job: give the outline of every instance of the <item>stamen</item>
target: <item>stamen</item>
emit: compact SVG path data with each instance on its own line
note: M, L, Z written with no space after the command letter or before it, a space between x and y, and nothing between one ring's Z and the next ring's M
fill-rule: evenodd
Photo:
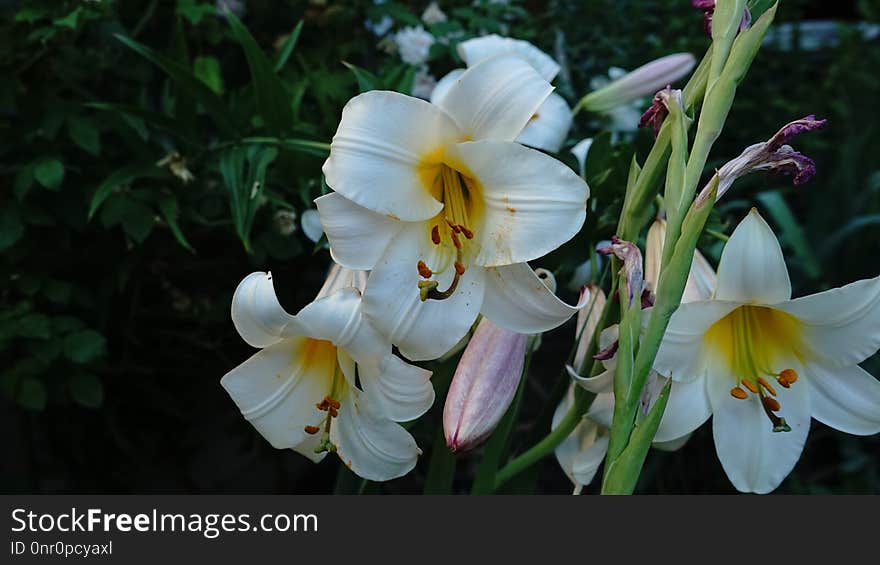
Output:
M419 260L417 265L418 271L420 276L427 279L431 277L433 274L432 270L421 260Z
M419 281L418 286L420 293L420 298L422 302L426 301L431 293L435 291L438 285L437 281Z
M772 395L776 397L776 393L775 389L762 377L757 378L759 384L768 392Z
M431 233L431 237L432 241L435 245L439 245L441 243L441 239L439 229L439 225L435 224L432 229Z
M740 382L744 386L750 391L754 394L758 394L759 392L759 388L754 383L749 380L744 380Z
M762 396L761 400L765 408L769 410L774 412L779 411L781 407L779 402L775 398L767 396Z
M797 381L798 375L796 371L792 369L785 369L777 376L777 380L779 384L785 388L789 388L791 384Z
M464 274L465 270L465 269L464 265L460 262L459 261L455 261L454 266L456 273L460 276Z
M451 220L447 219L447 223L456 235L457 234L462 232L461 227L458 225L454 224Z
M313 435L320 431L320 427L318 426L307 425L304 427L304 431L308 434Z
M463 225L458 226L467 239L473 239L474 237L474 232L469 229Z
M458 250L462 250L462 245L455 230L453 229L450 233L454 245Z
M330 406L328 413L331 418L334 418L338 416L338 409L333 407L334 406Z
M329 396L326 396L324 400L334 409L338 410L341 406L340 402L336 400Z
M731 389L730 393L734 398L743 400L748 398L747 392L737 386Z

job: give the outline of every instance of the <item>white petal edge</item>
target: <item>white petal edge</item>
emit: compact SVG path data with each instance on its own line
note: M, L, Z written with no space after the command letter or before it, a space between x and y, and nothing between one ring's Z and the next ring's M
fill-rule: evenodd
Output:
M435 105L439 106L452 87L465 71L466 69L455 69L451 71L438 81L433 90L430 97L430 102Z
M714 297L718 300L725 300L765 304L773 304L791 299L791 285L784 257L777 238L770 227L754 207L739 224L724 247L718 268L717 285Z
M285 328L294 323L294 317L285 311L277 299L271 273L261 272L255 272L250 274L241 281L234 292L231 308L231 318L236 329L244 341L254 347L262 348L276 343L282 339L282 334Z
M880 382L872 375L857 365L844 368L832 368L811 364L804 368L810 386L812 414L819 421L837 430L856 435L872 435L880 432Z
M404 475L415 467L420 451L413 437L400 425L380 415L377 409L370 405L369 399L353 388L343 399L339 414L331 426L330 439L336 445L338 454L343 463L357 475L367 480L384 481L396 478Z
M475 140L490 139L512 141L518 137L530 119L553 90L552 86L521 58L505 55L483 61L464 72L440 101L439 106L453 118L466 138Z
M468 66L472 66L486 59L505 54L511 54L516 55L524 59L548 82L552 81L560 70L560 66L548 55L527 41L498 36L497 34L492 34L481 37L470 39L459 43L457 50L459 55Z
M432 372L407 363L390 353L378 364L363 364L359 365L362 386L367 393L381 405L381 412L390 419L397 422L402 422L414 420L424 414L433 404L435 395L431 379Z
M521 134L516 138L516 142L541 150L558 153L567 138L572 122L572 110L564 98L553 92L544 102L527 124Z
M563 163L544 153L513 143L498 141L478 141L458 144L448 148L445 159L451 166L477 182L485 207L483 220L475 236L480 250L474 262L482 266L493 267L534 260L554 250L577 234L586 219L586 205L589 189L585 181Z
M313 209L310 209L303 212L301 218L301 225L303 233L307 236L308 239L315 243L319 241L324 233L322 222L322 218L318 211Z
M706 391L706 378L699 378L689 382L673 382L666 408L655 436L654 442L664 443L671 442L689 434L698 428L710 418L712 414L711 406Z
M880 345L880 277L854 282L840 288L832 289L773 306L798 318L803 326L803 337L810 356L818 358L824 364L836 367L848 367L863 361L875 353Z
M373 212L356 204L337 193L331 193L315 199L330 246L330 254L336 262L350 269L369 270L381 256L390 241L401 228L402 223L387 216Z
M573 306L566 304L548 289L527 263L521 263L492 269L486 269L486 290L482 305L481 313L495 324L520 333L531 334L544 332L559 326L587 304L589 300L589 294L586 290L582 292L579 302Z
M424 220L432 217L440 211L443 205L431 196L429 184L435 176L433 169L438 170L444 147L461 139L462 135L452 119L437 107L425 101L395 92L371 91L352 98L343 109L341 121L331 143L330 154L322 167L328 186L355 203L383 215L408 221Z

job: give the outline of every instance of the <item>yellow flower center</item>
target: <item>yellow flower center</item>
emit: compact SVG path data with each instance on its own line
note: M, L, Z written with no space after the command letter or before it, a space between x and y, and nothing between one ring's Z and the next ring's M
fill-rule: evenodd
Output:
M425 223L426 231L425 235L437 251L433 265L419 259L417 266L419 274L424 280L419 282L420 296L423 301L429 299L442 300L452 296L461 277L465 272L476 251L475 233L480 229L484 206L478 183L464 174L448 165L444 164L436 168L433 178L429 174L426 178L426 183L432 196L444 204L444 208L433 218ZM453 279L448 289L440 291L436 280L428 280L435 274L444 272L450 268L454 269Z
M346 389L345 377L339 364L337 347L330 341L307 338L303 348L303 371L311 372L324 376L328 381L328 387L329 393L316 403L316 407L327 414L318 425L305 425L304 432L314 435L323 430L319 444L315 449L316 453L336 451L336 447L329 439L330 430L333 418L337 418L341 405L340 400Z
M747 400L750 392L759 398L765 413L773 425L773 431L791 431L784 419L776 414L781 409L776 390L770 381L775 380L781 387L788 388L798 379L796 370L782 366L793 359L802 360L803 342L801 338L802 327L796 318L784 312L765 306L745 305L737 308L710 327L705 336L706 343L722 356L737 382L729 393L736 399Z

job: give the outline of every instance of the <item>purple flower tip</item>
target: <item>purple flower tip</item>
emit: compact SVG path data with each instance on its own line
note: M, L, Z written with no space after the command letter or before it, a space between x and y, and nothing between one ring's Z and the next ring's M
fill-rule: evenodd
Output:
M791 122L787 124L776 133L770 141L770 147L775 150L787 143L796 136L802 133L818 130L824 128L827 123L827 119L817 119L815 115L811 114L803 118Z

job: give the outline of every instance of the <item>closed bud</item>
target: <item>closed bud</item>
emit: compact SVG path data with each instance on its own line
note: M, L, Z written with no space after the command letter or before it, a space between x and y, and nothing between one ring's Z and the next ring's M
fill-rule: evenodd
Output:
M600 89L590 93L581 100L580 107L595 112L603 112L655 93L659 90L688 74L693 68L696 62L694 56L688 53L678 53L659 58L640 67L628 73Z
M483 317L463 354L456 370L447 396L443 414L444 431L447 445L453 452L466 451L479 445L489 437L509 407L515 395L523 369L528 336L499 327Z
M717 279L715 271L699 250L695 250L691 267L686 283L682 298L682 303L710 299L714 291ZM656 294L660 274L662 253L665 242L666 220L658 217L649 229L646 241L645 266L645 280L646 290Z

